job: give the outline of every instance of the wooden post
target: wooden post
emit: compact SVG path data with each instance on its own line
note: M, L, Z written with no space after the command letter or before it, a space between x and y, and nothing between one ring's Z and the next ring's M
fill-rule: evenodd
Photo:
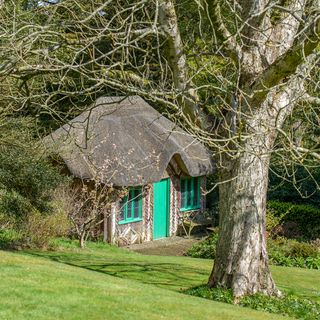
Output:
M110 223L110 231L109 238L108 238L110 243L115 244L116 242L115 235L116 237L116 222L117 206L117 202L113 202L111 205L111 212L109 221Z
M103 229L103 238L104 242L108 242L108 222L109 210L108 212L104 214Z

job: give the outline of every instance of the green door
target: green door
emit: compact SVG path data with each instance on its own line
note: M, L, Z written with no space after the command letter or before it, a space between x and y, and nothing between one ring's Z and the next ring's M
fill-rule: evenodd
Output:
M170 192L170 183L169 179L164 179L159 182L153 183L154 191L154 197L153 220L153 239L155 240L161 238L167 237L169 234L169 209L170 205L169 202L170 196L169 198Z

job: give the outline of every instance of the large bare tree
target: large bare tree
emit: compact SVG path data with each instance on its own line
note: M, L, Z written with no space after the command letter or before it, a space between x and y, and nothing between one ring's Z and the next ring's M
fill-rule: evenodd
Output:
M232 288L235 297L261 292L268 294L278 294L269 269L265 235L266 198L270 158L275 149L279 155L289 154L301 165L313 158L319 159L319 141L310 139L303 145L301 137L296 139L294 130L288 130L287 119L292 117L296 110L307 110L309 126L319 126L319 92L316 70L319 66L319 39L320 33L319 0L211 0L178 1L152 0L129 1L123 0L67 0L63 1L16 1L15 5L3 3L1 8L0 51L1 102L6 112L23 109L34 110L59 118L67 115L65 105L78 107L106 93L139 94L164 110L191 133L209 146L214 154L219 172L220 212L220 234L214 266L208 285Z

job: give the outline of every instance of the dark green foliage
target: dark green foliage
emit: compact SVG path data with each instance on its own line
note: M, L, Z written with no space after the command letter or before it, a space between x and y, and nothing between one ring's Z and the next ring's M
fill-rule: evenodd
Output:
M297 267L313 269L320 269L320 255L319 248L312 244L299 242L295 240L280 238L274 240L270 238L268 240L268 251L270 262L271 264L292 267ZM187 252L186 254L195 258L213 259L215 258L216 246L218 238L218 234L213 234L205 240L192 246Z
M320 209L316 207L311 205L301 204L296 204L284 202L274 201L268 201L268 208L272 210L276 216L283 216L282 221L288 221L293 222L297 224L300 232L301 232L303 237L309 239L315 239L320 237Z
M278 265L290 267L297 267L313 269L320 269L320 255L319 248L312 244L308 243L299 242L295 240L291 240L281 237L274 240L272 239L268 239L268 250L270 262L275 265Z
M67 227L66 219L65 215L56 208L53 208L52 197L53 192L56 187L65 181L56 168L45 158L45 154L35 136L32 124L27 120L11 119L7 119L6 123L1 126L0 135L0 248L19 248L23 246L33 247L31 246L45 247L52 236L61 235L65 235Z
M208 237L204 240L200 242L193 245L186 253L186 255L196 258L213 259L215 258L216 248L217 243L218 239L218 233L214 233Z
M271 297L260 294L255 294L255 295L243 297L239 302L240 306L251 308L256 310L279 314L299 319L310 320L315 320L320 318L320 305L317 303L307 299L302 299L290 294L286 295L282 298ZM234 299L231 290L227 290L220 288L209 288L206 286L201 286L189 289L184 292L187 294L225 303L233 303Z
M5 190L4 194L1 198L0 209L6 207L9 214L15 211L18 216L23 212L30 210L30 205L41 211L49 211L48 202L50 199L50 193L62 180L56 169L47 161L39 156L35 155L27 149L14 146L1 148L0 159L0 181L1 189Z
M0 230L22 230L32 215L37 214L49 214L52 210L51 203L53 190L59 185L65 181L56 168L45 158L45 154L39 142L35 137L35 131L31 122L27 119L16 119L8 118L5 123L1 126L0 137Z
M187 294L204 298L220 302L228 303L232 304L234 299L233 295L232 290L228 289L218 288L214 288L210 289L207 285L203 285L201 286L200 286L188 289L184 292Z
M317 187L317 181L320 182L320 168L306 168L303 166L288 166L284 167L280 165L276 166L274 163L270 171L268 197L269 200L273 200L285 202L289 202L299 204L308 204L318 206L320 206L320 191Z
M8 216L16 221L16 224L19 224L20 221L25 219L27 213L32 211L32 206L28 199L24 197L15 191L13 190L11 191L3 189L1 190L0 191L0 212L7 215Z
M188 250L186 254L195 258L214 259L215 257L216 247L218 239L218 234L214 233L213 234L203 241L199 243L195 244Z

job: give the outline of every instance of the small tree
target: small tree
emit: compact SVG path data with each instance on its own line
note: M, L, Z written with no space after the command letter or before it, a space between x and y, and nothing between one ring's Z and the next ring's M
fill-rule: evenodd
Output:
M110 186L93 181L87 181L76 179L70 186L57 190L57 197L60 203L61 203L73 226L72 234L76 235L76 236L79 241L79 246L84 249L85 243L90 235L94 237L97 232L98 234L102 223L111 215L111 206L117 197L123 197L126 192L122 189L116 189Z

